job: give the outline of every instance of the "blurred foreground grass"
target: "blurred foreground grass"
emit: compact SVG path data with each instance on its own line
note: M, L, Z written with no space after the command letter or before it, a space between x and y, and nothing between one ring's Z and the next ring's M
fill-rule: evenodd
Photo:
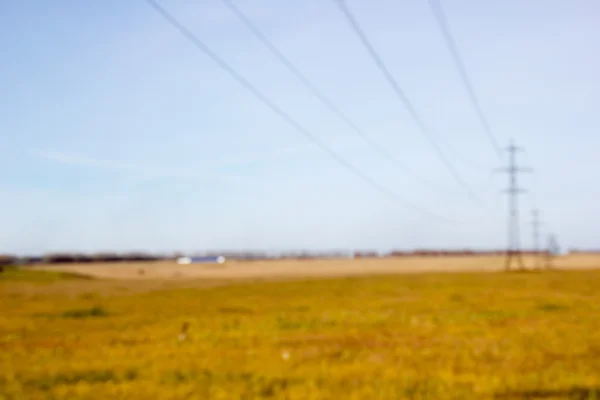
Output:
M41 289L78 277L28 271L12 271L0 278L0 399L453 399L598 399L600 395L600 271L497 274L434 274L241 284L218 287L136 292L134 283L118 283L114 290L98 292L93 281L78 280L79 295ZM17 282L21 291L9 290ZM29 286L22 283L27 280L36 281Z

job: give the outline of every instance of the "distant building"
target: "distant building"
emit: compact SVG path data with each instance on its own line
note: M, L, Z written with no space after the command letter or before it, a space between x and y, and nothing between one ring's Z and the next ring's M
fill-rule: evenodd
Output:
M201 263L208 264L224 264L226 260L224 256L202 256L198 257L180 257L176 259L177 264L184 265Z

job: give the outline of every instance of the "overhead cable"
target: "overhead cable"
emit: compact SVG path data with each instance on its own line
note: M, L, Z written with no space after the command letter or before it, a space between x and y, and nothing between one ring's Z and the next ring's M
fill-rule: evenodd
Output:
M145 0L152 7L170 24L186 38L197 48L205 54L222 69L250 92L260 101L307 139L311 141L325 152L328 156L369 185L378 191L411 208L422 213L446 222L450 222L448 218L439 215L424 209L408 201L386 187L382 185L372 178L346 159L340 155L332 148L299 123L265 95L255 86L222 59L194 34L154 0Z
M502 156L502 149L492 132L490 126L481 106L470 79L458 48L453 38L444 12L441 5L440 0L429 0L429 4L450 53L458 70L462 82L465 87L472 105L496 154L500 157Z
M337 106L298 69L272 42L231 0L221 0L229 9L268 49L310 92L314 96L332 112L338 116L347 126L366 142L376 151L386 159L396 164L399 168L412 175L420 181L437 190L443 191L447 191L447 189L442 188L437 184L421 176L415 169L411 168L402 162L395 156L374 140Z
M423 120L386 66L382 59L372 45L357 20L347 7L344 0L333 0L338 6L347 21L352 29L356 34L381 72L392 88L394 92L402 103L422 133L436 152L439 159L444 163L446 167L456 180L463 188L473 201L481 204L481 200L478 196L471 188L448 159L438 143L436 142Z

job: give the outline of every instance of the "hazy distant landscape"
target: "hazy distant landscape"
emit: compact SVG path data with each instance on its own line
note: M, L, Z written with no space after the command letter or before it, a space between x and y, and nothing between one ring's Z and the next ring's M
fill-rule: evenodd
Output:
M246 261L228 261L224 264L201 264L179 265L173 261L94 263L55 264L31 267L39 270L75 272L101 278L116 279L227 279L327 277L384 274L436 272L483 272L504 271L505 256L487 256L445 256L441 257L425 256L349 259L268 260ZM600 255L575 254L555 257L552 262L553 267L562 270L594 269L600 267ZM527 269L534 270L538 267L544 267L544 258L534 256L524 256L524 261Z

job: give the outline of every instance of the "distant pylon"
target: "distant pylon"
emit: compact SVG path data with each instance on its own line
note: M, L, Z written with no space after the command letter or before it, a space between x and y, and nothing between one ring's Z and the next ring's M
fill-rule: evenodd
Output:
M505 172L509 175L509 186L505 191L509 196L508 240L505 265L505 269L509 271L513 262L517 263L519 269L523 270L525 268L522 256L520 241L520 231L518 205L518 195L526 192L517 185L517 177L519 172L531 172L532 168L523 167L519 167L516 162L516 152L524 150L516 146L512 140L506 149L509 155L509 163L508 167L498 169L498 171Z
M556 255L560 254L560 251L555 235L551 234L548 237L547 247L546 254L546 269L551 269L553 266L553 261Z
M541 223L539 210L533 208L532 213L532 224L534 251L534 267L537 269L541 269L541 265L540 234L540 229Z

